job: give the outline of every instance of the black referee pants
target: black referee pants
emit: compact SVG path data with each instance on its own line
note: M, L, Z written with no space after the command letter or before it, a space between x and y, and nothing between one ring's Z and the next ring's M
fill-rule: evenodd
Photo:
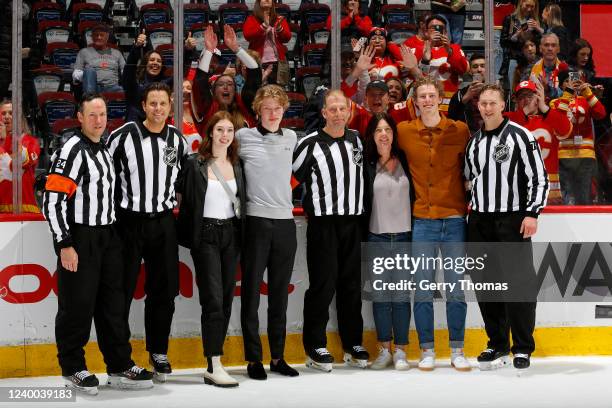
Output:
M294 219L271 219L259 217L248 216L246 223L246 242L244 248L241 287L241 323L244 342L245 360L253 362L262 361L263 357L261 340L259 334L259 317L258 312L260 300L260 287L266 267L268 272L268 307L267 311L268 323L268 339L272 359L283 359L286 334L286 315L288 300L288 287L293 270L295 254L297 247L296 228Z
M536 304L534 295L534 302L478 302L485 325L485 329L489 339L487 347L495 350L531 354L535 349L535 342L533 335L535 326ZM529 238L525 239L520 232L521 224L524 218L524 214L516 213L502 214L504 213L488 214L471 212L468 218L468 242L530 242ZM520 256L514 256L510 259L501 259L497 255L494 260L490 255L487 263L500 270L511 265L510 269L514 272L524 270L526 284L525 293L533 292L536 283L529 277L535 276L531 251L527 248ZM513 344L511 349L509 338L511 331Z
M360 270L361 234L361 224L359 216L321 216L323 217L308 217L307 240L307 258L309 286L305 294L304 305L303 343L306 351L316 348L327 347L326 328L329 318L329 308L335 292L338 326L342 345L345 350L362 343L363 321L361 313L361 274Z
M226 336L230 318L236 282L236 274L240 256L240 229L236 220L223 225L216 225L204 221L199 244L190 251L193 259L196 272L196 282L198 287L201 310L201 323L204 352L206 357L218 356L223 355L223 344Z
M93 227L81 225L71 225L70 229L78 259L78 267L76 272L70 272L63 268L59 257L57 266L58 280L58 309L55 321L55 333L59 362L63 376L69 376L79 371L87 370L84 349L90 337L92 317L95 324L98 344L109 373L121 372L128 369L134 365L131 356L130 334L127 320L125 316L125 294L123 284L123 274L124 268L121 251L121 242L114 226L105 226Z
M178 246L176 237L175 220L170 210L153 218L148 218L131 213L121 212L118 226L124 243L125 275L125 283L127 302L126 316L129 315L129 310L137 284L143 258L146 275L144 287L146 296L145 303L145 316L146 350L150 353L167 354L172 320L175 308L174 300L178 293Z

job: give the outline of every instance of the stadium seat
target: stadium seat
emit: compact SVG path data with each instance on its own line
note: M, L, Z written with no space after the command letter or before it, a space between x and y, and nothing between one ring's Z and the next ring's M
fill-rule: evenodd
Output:
M250 13L248 7L244 4L237 3L239 4L224 4L220 6L218 10L219 21L219 25L228 24L243 24Z
M33 18L36 23L40 23L42 21L54 20L55 21L64 19L64 10L59 4L51 2L38 2L33 4L32 9L32 14Z
M415 24L403 24L398 23L394 24L390 24L385 27L387 31L389 37L391 41L399 45L403 43L407 39L413 36L417 33L418 29Z
M107 121L107 129L109 133L124 125L125 124L125 120L120 118L116 119L111 119Z
M304 120L303 118L286 118L282 120L280 125L282 128L286 128L291 129L295 131L299 131L303 130L305 125Z
M219 43L218 48L221 53L221 56L217 56L218 58L218 63L221 67L225 68L229 63L232 63L235 67L235 62L236 58L235 54L224 44L220 44Z
M187 33L193 25L206 23L210 21L210 10L207 4L189 3L191 4L184 4L184 29Z
M121 92L106 92L102 94L106 101L107 107L107 118L110 120L114 119L118 119L125 120L127 113L127 103L125 93Z
M291 38L286 44L287 49L289 54L287 58L290 59L292 58L299 52L298 47L299 46L298 42L300 30L299 24L292 23L288 26L290 26L291 34Z
M325 57L326 44L305 44L302 50L303 61L305 66L312 67L319 67L323 66L324 61Z
M70 132L72 133L76 130L81 129L81 123L75 118L65 118L63 119L59 119L54 122L51 128L52 133L56 135L61 137L61 136Z
M75 4L73 8L73 12L71 20L73 21L73 26L78 27L79 22L88 21L102 22L104 15L102 7L97 4L87 3L81 3L79 4Z
M172 44L161 44L155 48L155 51L159 53L162 59L164 68L165 67L173 67L174 57L174 45Z
M45 55L49 63L58 67L65 71L72 71L79 51L80 49L78 45L72 42L62 43L56 43L47 44Z
M31 74L35 92L37 96L47 92L57 92L61 90L63 78L63 71L59 67L52 65L42 65L40 68L32 70Z
M304 109L306 102L306 98L303 94L291 92L287 93L287 97L288 95L290 105L284 115L284 119L288 119L299 118L303 117Z
M38 96L38 105L42 113L43 125L48 132L52 129L55 122L61 119L66 119L75 118L77 109L77 104L73 94L66 92L46 92Z
M383 20L383 25L396 24L407 24L414 23L413 15L412 10L412 6L405 4L387 4L382 6L381 13Z
M145 4L140 7L140 27L149 26L155 24L170 23L170 7L166 4Z
M314 44L327 44L328 40L330 36L330 31L326 27L326 23L325 22L321 23L313 24L308 26L308 37L310 42Z
M158 23L156 24L147 25L145 29L147 36L152 48L155 49L159 46L163 44L173 44L173 37L174 29L173 24L165 23Z
M301 20L302 27L308 27L313 24L321 23L325 23L330 13L330 9L328 5L322 4L305 4L300 7L300 14L302 17L302 22Z
M292 15L290 6L286 4L282 4L278 3L275 6L277 15L282 16L286 19L289 24L290 24ZM249 8L252 10L251 6Z
M296 83L297 91L303 94L308 98L312 96L317 87L322 84L321 71L321 67L303 67L296 70Z
M69 41L71 32L67 22L59 20L47 20L39 22L37 30L37 34L39 38L39 46L41 50L46 49L47 44L54 43L65 43Z

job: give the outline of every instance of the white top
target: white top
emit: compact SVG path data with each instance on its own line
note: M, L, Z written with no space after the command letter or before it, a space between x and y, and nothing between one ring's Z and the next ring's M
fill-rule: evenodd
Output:
M209 178L208 185L205 197L203 213L203 217L207 218L222 219L227 219L235 217L235 214L232 202L225 191L220 181ZM234 195L237 193L236 179L226 180L226 181Z
M374 180L372 210L369 226L369 231L376 234L389 233L399 233L411 230L410 186L409 181L400 163L397 163L395 170L391 175L387 170L382 170L380 165L377 163L377 172Z

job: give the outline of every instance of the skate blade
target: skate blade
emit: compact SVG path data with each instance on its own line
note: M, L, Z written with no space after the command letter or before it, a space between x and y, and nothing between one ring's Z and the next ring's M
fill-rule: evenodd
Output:
M481 371L490 371L500 369L509 366L511 363L509 356L504 356L490 362L479 362L479 367Z
M315 369L320 370L326 372L331 372L333 367L332 363L318 363L313 360L309 358L306 359L305 365L306 367Z
M107 384L112 388L130 390L136 390L153 388L154 385L152 380L148 380L136 381L128 379L121 377L109 377Z
M86 387L78 386L72 383L71 381L65 380L66 381L65 386L66 388L70 388L88 395L92 395L93 396L98 395L99 389L98 391L98 387Z
M368 361L366 360L362 360L351 358L353 357L349 355L349 357L345 356L344 359L345 364L351 367L366 369L367 367Z
M204 380L205 384L210 385L211 385L222 388L232 388L237 387L240 385L237 383L224 383L226 384L218 383L214 382L213 380L207 377L204 377Z
M167 374L166 373L162 373L154 372L153 375L154 375L153 379L155 382L164 383L165 383L167 378Z

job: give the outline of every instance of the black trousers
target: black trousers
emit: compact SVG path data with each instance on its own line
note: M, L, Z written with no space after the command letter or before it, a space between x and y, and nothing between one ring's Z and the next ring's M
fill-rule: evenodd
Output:
M125 275L125 283L127 302L126 314L129 315L129 310L136 287L143 258L146 275L145 282L145 316L146 350L150 353L167 354L172 320L175 308L174 300L178 293L178 247L176 235L175 220L171 211L152 218L147 218L124 212L120 214L119 230L124 243Z
M191 250L196 272L196 282L198 289L201 308L201 322L204 353L207 357L223 355L223 346L229 323L236 282L236 275L240 254L240 232L237 223L233 222L224 225L204 224L202 230L199 244Z
M272 219L249 216L247 220L246 241L244 247L241 288L241 322L246 360L255 362L263 360L262 346L259 334L259 319L258 312L260 300L260 288L266 268L268 272L268 307L267 311L268 323L267 331L271 355L271 359L283 359L286 334L286 315L288 300L288 287L293 270L295 254L297 247L296 228L294 219Z
M478 302L485 325L485 329L489 339L487 347L497 350L531 354L535 349L535 341L533 337L535 326L536 304L534 295L533 302ZM523 238L520 227L525 215L520 213L494 214L470 213L468 220L468 242L527 242L531 240ZM531 251L523 251L522 256L503 257L507 259L488 260L496 263L501 268L512 263L511 271L524 270L526 279L522 279L526 284L525 291L532 294L535 284L529 276L535 276ZM511 349L509 337L511 331L513 344Z
M362 343L363 321L361 313L361 295L360 291L361 281L360 262L361 242L361 226L359 216L322 216L324 217L309 217L307 232L307 258L309 286L305 294L304 311L303 344L307 351L314 348L326 347L326 328L329 318L329 308L335 292L338 326L342 345L345 350Z
M55 332L59 363L62 370L62 375L67 376L86 369L84 347L89 340L92 318L95 324L98 344L109 373L121 372L135 365L131 358L131 346L129 342L130 333L125 313L125 296L123 284L123 265L121 251L121 242L114 226L91 227L80 225L70 225L71 232L78 257L78 268L76 272L70 272L63 268L59 257L57 266L58 276L58 310L55 321Z

